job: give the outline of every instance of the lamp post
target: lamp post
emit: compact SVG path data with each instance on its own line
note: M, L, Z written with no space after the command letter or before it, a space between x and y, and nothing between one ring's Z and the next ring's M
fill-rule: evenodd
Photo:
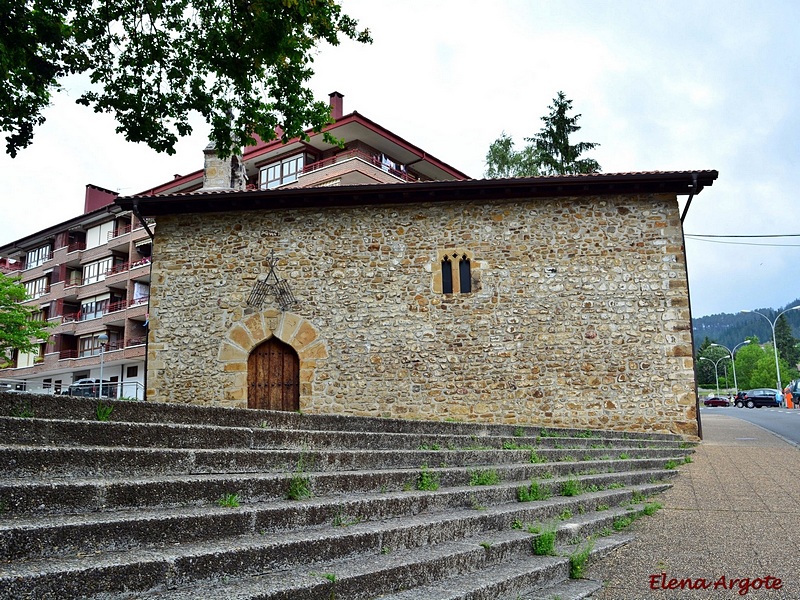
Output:
M777 315L774 320L770 320L767 316L757 311L749 310L742 310L741 313L752 313L757 314L766 319L770 325L772 330L772 335L774 350L774 354L776 366L776 374L777 390L782 391L783 389L780 374L778 358L777 342L775 332L775 325L780 316L787 312L800 309L800 305L785 310Z
M709 358L704 357L700 357L700 360L705 360L713 363L714 364L717 396L720 396L719 392L718 371L717 367L719 363L723 360L731 358L728 356L724 356L719 359L715 361Z
M98 336L98 340L100 343L100 380L99 397L103 397L103 378L104 356L105 345L109 340L109 336L104 332Z
M738 385L735 366L735 352L738 347L750 343L750 340L746 340L735 346L732 351L725 346L720 344L714 343L709 345L723 348L729 352L732 363L733 371L735 392L738 392Z

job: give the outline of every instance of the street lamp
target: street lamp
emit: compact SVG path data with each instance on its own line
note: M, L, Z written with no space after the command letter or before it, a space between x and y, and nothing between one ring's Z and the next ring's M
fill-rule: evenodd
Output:
M719 391L718 372L717 368L719 363L723 360L731 358L728 356L724 356L719 359L715 361L709 358L704 357L700 357L700 360L705 360L713 363L714 365L715 372L716 388L717 396L720 397Z
M757 311L749 310L742 310L741 313L752 313L757 314L766 319L770 324L772 331L772 338L773 342L776 367L776 374L777 388L779 391L783 391L779 368L777 344L775 332L775 325L779 317L787 312L800 309L800 305L782 311L776 316L774 320L770 320L767 316Z
M97 337L100 344L100 380L99 397L103 397L103 377L104 355L105 345L109 340L109 336L104 332Z
M729 352L733 367L733 371L735 392L738 392L738 384L736 375L735 362L735 352L738 347L750 343L750 340L746 340L735 346L732 351L725 346L720 344L714 343L710 344L710 346L715 346L723 348Z

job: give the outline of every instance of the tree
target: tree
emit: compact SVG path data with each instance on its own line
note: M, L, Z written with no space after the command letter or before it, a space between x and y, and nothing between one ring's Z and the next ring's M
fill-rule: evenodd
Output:
M372 41L367 30L357 31L357 22L343 13L336 0L6 0L0 20L0 129L6 133L6 152L13 157L32 142L34 127L44 122L42 112L66 75L88 73L92 85L77 98L77 102L115 115L119 131L127 139L172 154L179 136L191 134L190 111L199 112L211 126L211 137L221 157L240 152L244 146L255 143L253 133L265 140L275 139L278 126L283 139L302 137L307 126L319 131L331 120L328 104L314 100L306 84L313 73L311 66L315 49L322 40L336 46L341 35L365 43Z
M758 363L765 357L767 353L761 346L757 336L748 337L751 343L741 347L736 353L735 358L736 362L737 378L740 390L751 389L758 386L753 384L753 373L756 371ZM775 371L773 358L772 363L773 380Z
M777 319L775 326L775 340L780 358L784 359L790 366L795 367L800 361L800 353L797 348L798 341L792 334L792 330L787 319L785 313Z
M514 143L512 138L503 132L500 137L492 143L486 156L487 171L486 176L490 178L503 178L533 176L539 175L538 165L539 161L535 146L529 145L519 151L514 150Z
M577 124L580 114L570 117L566 113L572 109L572 101L566 98L564 93L560 91L550 107L550 114L541 118L545 125L539 133L524 140L530 143L520 151L513 150L513 140L503 132L500 137L492 143L486 156L486 177L504 177L550 175L562 175L599 172L601 168L596 160L587 158L580 159L581 154L600 145L596 143L582 142L570 145L570 135L581 129Z
M0 364L7 362L11 359L11 350L16 350L20 352L30 352L36 349L40 340L47 339L49 324L41 321L30 320L35 310L20 304L28 298L24 286L19 283L19 278L14 278L0 273Z

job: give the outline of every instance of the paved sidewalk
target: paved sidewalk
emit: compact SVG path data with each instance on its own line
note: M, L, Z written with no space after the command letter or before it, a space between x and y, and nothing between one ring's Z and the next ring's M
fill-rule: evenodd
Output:
M586 577L606 582L604 588L591 597L596 600L714 599L800 599L800 450L762 428L733 417L704 412L702 416L704 440L697 448L691 464L682 465L673 488L655 499L665 507L652 517L639 519L630 529L636 540L594 564L587 570ZM709 589L663 589L673 579L692 578L694 585L707 585ZM750 586L730 580L750 578ZM775 589L775 577L781 580L781 589ZM723 589L724 584L734 589Z

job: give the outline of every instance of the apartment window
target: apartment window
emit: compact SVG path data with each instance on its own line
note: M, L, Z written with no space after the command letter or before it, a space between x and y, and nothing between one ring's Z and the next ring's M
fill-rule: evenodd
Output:
M437 263L432 270L433 278L433 292L447 294L459 293L466 294L473 292L473 281L479 273L473 271L472 265L473 257L471 252L461 248L449 248L440 250L437 254Z
M105 280L107 273L111 270L113 259L113 257L107 257L107 258L91 263L86 264L83 268L82 283L84 285Z
M114 222L110 221L88 229L86 233L85 248L90 249L101 245L107 243L113 233L114 227Z
M297 180L299 175L302 171L306 162L306 155L300 154L267 165L261 168L259 174L259 185L260 189L271 189Z
M138 375L138 366L129 366L126 370L126 378L131 379L136 378Z
M52 257L52 248L50 244L48 244L27 253L25 262L27 270L41 265Z
M83 300L81 306L81 315L80 320L83 321L99 318L108 312L108 310L110 299L110 292L109 294L105 294Z
M35 365L36 359L40 356L38 347L33 351L28 353L24 352L18 352L17 356L16 367L21 368L31 367Z
M101 346L99 339L100 333L79 337L79 357L82 358L100 354Z
M36 299L48 293L49 291L49 277L45 276L45 277L38 278L24 283L24 285L28 299Z

